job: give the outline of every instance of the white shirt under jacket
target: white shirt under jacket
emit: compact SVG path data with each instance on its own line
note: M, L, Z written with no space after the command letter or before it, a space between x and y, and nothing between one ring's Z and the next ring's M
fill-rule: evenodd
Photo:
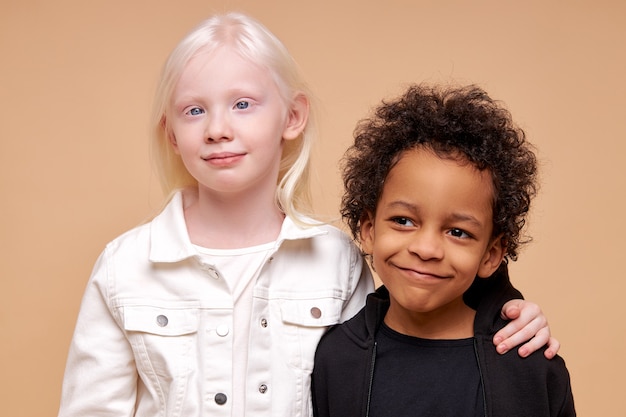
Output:
M159 216L149 223L129 231L108 244L96 263L84 295L67 362L59 417L119 416L162 417L231 416L232 366L233 302L227 285L211 265L202 263L201 257L190 241L183 216L182 194L178 193ZM348 236L332 226L324 225L302 229L286 217L279 236L254 285L249 340L245 409L245 417L310 417L310 377L316 345L327 326L344 321L356 314L364 304L365 296L373 290L373 281L368 268Z

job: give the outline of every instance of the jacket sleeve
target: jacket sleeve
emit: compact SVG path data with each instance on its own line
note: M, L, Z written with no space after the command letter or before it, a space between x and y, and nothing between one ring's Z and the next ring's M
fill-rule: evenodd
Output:
M350 297L345 301L341 315L340 322L343 322L351 318L359 312L363 307L368 294L374 292L374 281L370 270L359 250L351 241L350 244L350 271L348 284Z
M133 414L136 400L137 374L132 351L123 331L115 319L108 295L106 249L96 263L84 294L69 352L63 384L59 417L112 416L128 416Z
M483 342L479 345L483 350L481 357L485 359L480 365L483 372L483 377L486 406L492 416L523 417L531 416L536 417L576 417L576 412L574 406L570 377L563 358L558 355L550 361L543 356L542 350L535 352L526 358L522 358L513 350L503 355L499 355L492 351L491 343L485 338Z
M558 412L553 412L553 415L560 417L575 417L576 414L570 376L564 360L559 356L556 357L559 359L557 364L549 364L556 368L548 382L551 398L551 403L555 404L555 408L560 405Z

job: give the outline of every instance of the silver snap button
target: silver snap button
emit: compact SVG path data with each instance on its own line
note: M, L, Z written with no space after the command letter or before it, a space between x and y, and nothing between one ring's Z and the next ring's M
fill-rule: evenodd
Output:
M310 311L312 317L318 319L320 318L322 314L321 310L317 307L312 307Z
M210 276L215 279L219 279L219 273L215 268L211 267L208 270Z
M214 398L216 404L220 405L224 405L227 401L227 397L225 394L221 393L217 393Z
M260 322L261 327L266 328L268 325L267 319L263 318L262 318Z
M200 267L200 269L204 271L211 277L215 279L219 279L219 272L214 266L207 264L202 263Z
M266 384L261 384L259 387L259 392L263 394L267 392L268 388Z
M168 322L168 318L164 315L159 315L156 317L156 321L158 325L158 326L163 327L167 326Z
M221 325L217 327L216 331L217 335L223 337L229 334L229 327L226 325Z

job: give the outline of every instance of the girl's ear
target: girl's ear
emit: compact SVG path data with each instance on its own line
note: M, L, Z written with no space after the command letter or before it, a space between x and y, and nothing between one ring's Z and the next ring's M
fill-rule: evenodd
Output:
M371 255L373 250L374 242L375 238L374 233L374 221L373 214L367 211L362 217L360 223L360 239L363 252Z
M176 154L179 154L179 151L176 139L174 133L171 129L168 128L166 121L166 117L164 115L161 121L161 128L164 130L167 137L173 149Z
M500 265L504 258L505 251L502 239L502 235L501 235L494 238L489 245L481 261L477 274L481 278L487 278L495 272Z
M307 96L302 93L298 93L294 98L288 115L288 119L283 134L283 139L288 140L296 139L302 132L305 128L308 120L310 104Z

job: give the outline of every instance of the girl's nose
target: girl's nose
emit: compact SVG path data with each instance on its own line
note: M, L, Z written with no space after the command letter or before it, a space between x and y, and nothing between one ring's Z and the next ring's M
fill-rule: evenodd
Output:
M435 260L440 259L444 256L443 237L436 231L430 230L422 228L413 233L408 244L408 250L423 260Z
M221 112L213 112L207 120L205 131L205 142L209 143L212 142L227 141L232 140L233 136L230 119L229 119L228 115Z

